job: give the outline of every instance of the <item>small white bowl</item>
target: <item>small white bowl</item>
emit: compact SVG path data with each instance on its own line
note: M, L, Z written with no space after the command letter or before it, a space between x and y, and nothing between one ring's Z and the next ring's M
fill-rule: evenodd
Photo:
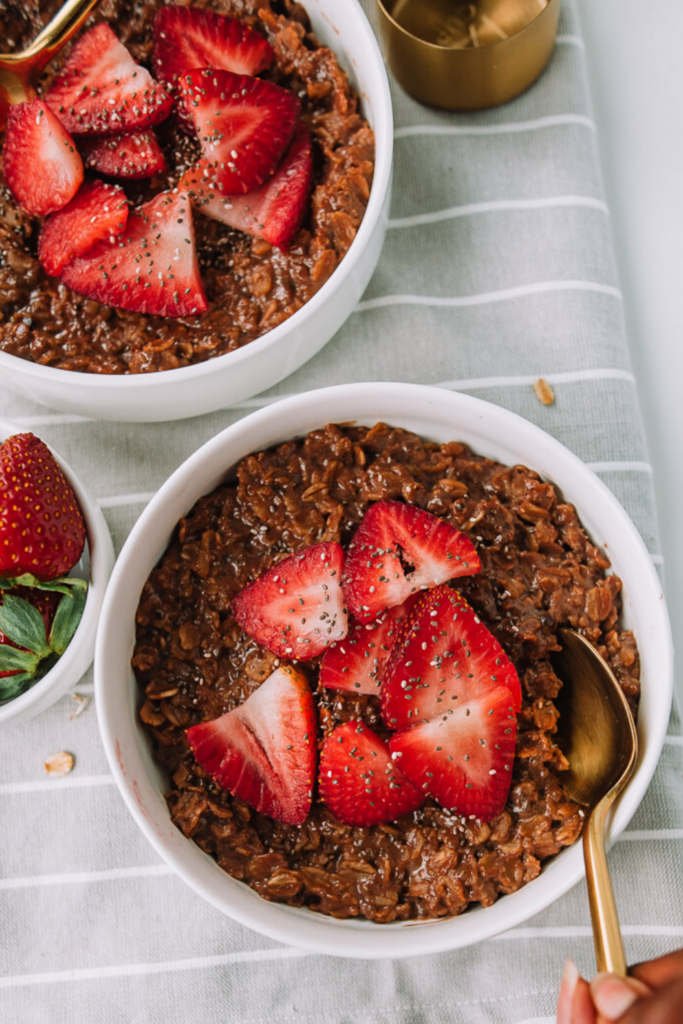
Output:
M584 874L581 842L562 852L545 864L539 877L514 894L502 896L491 908L474 907L459 917L421 922L404 922L380 925L363 920L340 920L270 902L220 869L215 861L173 826L164 797L166 779L152 758L150 742L137 717L139 699L131 662L135 636L135 612L144 582L166 548L178 519L189 511L196 500L230 477L241 458L330 422L386 423L410 429L422 437L440 442L460 439L477 452L510 465L524 463L558 486L575 508L594 542L607 549L614 568L623 581L623 620L636 634L642 662L642 693L638 722L640 749L637 768L618 804L611 825L612 839L625 828L644 794L656 766L667 728L673 681L671 633L661 586L641 537L612 493L575 455L537 427L506 410L468 396L425 386L380 383L345 385L314 391L278 402L239 421L209 441L172 474L141 515L121 552L106 596L97 637L95 673L98 718L107 755L118 786L137 823L158 852L190 886L221 911L271 938L320 952L359 958L396 958L445 950L476 943L529 919L571 888Z
M86 545L82 558L69 574L89 580L86 603L81 620L66 650L48 673L21 695L0 705L0 726L26 721L48 708L76 684L92 663L94 653L97 624L106 588L114 562L114 550L108 527L99 507L69 466L52 448L53 454L73 488L85 520L87 535ZM0 420L0 443L10 436L27 431L5 420Z
M368 207L352 245L327 282L302 308L273 330L237 350L188 367L153 373L118 375L80 373L34 363L0 351L0 377L8 388L54 409L98 419L134 422L178 420L223 408L261 392L287 377L317 353L337 332L360 299L376 267L384 240L389 210L393 148L393 115L386 70L375 36L357 0L303 0L313 28L321 43L335 52L361 98L363 112L375 132L376 149L375 169Z

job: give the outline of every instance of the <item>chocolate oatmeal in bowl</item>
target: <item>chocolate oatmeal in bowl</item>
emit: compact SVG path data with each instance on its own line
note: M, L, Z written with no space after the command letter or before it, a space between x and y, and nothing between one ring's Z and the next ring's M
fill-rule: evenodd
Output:
M131 812L154 846L192 887L226 914L276 939L340 955L371 957L407 956L470 944L526 920L567 891L582 876L581 813L562 790L563 758L555 743L557 680L552 661L559 624L573 624L605 653L638 715L642 759L617 808L611 835L624 828L649 783L667 718L653 670L670 679L658 583L636 532L614 498L574 456L543 432L505 410L462 395L412 385L366 384L327 389L281 401L241 420L207 443L172 476L142 515L119 558L99 632L96 677L101 729L112 770Z
M478 455L462 442L427 443L410 431L379 423L369 427L329 425L240 461L235 479L201 498L179 524L171 543L145 585L137 612L137 640L133 662L140 689L140 715L158 761L170 776L166 797L173 822L227 871L266 898L340 918L361 917L380 923L458 915L475 902L487 907L537 877L544 861L576 841L582 829L582 811L561 789L566 760L554 741L558 715L554 701L562 684L551 667L561 625L581 630L608 660L635 711L640 690L637 641L620 623L620 581L558 490L523 465L507 466Z
M260 391L296 368L328 340L353 308L375 267L384 233L391 167L391 111L385 72L370 28L356 2L334 19L332 0L311 0L308 10L291 0L224 0L186 5L108 0L100 5L70 48L51 62L34 102L11 107L4 141L0 195L0 368L11 370L10 381L42 400L112 419L161 419L198 414ZM26 45L53 11L49 3L32 8L0 0L0 23L15 50ZM174 370L174 380L148 381L151 374Z

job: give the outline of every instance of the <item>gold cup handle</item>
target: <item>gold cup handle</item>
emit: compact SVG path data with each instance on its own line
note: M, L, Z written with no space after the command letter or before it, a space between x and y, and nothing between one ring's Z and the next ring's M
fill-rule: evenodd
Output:
M583 844L589 902L592 922L597 968L599 972L610 972L622 977L626 977L627 969L621 933L605 848L605 830L607 815L617 794L613 789L591 809L583 833Z
M34 73L41 71L59 49L71 38L84 22L97 2L97 0L68 0L36 37L26 50L13 55L3 55L2 60L4 65L29 66Z

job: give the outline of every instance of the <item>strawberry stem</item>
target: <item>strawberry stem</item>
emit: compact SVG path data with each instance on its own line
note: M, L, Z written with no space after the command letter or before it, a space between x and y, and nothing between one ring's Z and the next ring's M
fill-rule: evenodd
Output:
M34 676L30 673L23 672L23 673L16 674L4 679L0 678L0 701L4 702L17 696L23 692L34 679Z
M14 644L30 652L39 659L47 656L50 652L50 647L46 635L45 626L42 615L29 601L7 592L0 608L0 628L7 638Z
M81 619L86 599L86 593L84 589L76 588L66 596L62 598L57 608L50 633L49 644L52 651L58 655L62 654L68 645Z
M40 661L40 657L28 651L20 650L8 645L3 645L0 648L0 671L5 672L10 672L19 671L33 673L37 667Z
M0 608L0 630L8 642L0 643L0 703L18 695L49 671L68 646L81 620L86 600L87 582L78 578L60 578L47 583L37 580L28 573L11 580L0 578L0 591L4 591ZM49 639L42 613L28 600L8 591L15 586L30 587L37 590L54 591L62 594L49 627ZM3 673L12 673L3 678Z
M27 573L17 577L0 577L0 590L12 589L19 586L24 586L46 591L55 591L66 595L71 593L71 586L87 590L87 582L79 577L58 577L49 581L42 581Z

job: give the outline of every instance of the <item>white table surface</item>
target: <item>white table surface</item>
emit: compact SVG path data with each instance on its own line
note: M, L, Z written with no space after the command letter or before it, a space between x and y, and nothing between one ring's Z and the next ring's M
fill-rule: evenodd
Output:
M683 123L680 106L683 92L683 4L678 0L658 0L644 5L641 0L577 0L583 28L608 203L611 209L618 266L625 299L626 323L653 468L665 566L665 583L675 641L683 632L683 551L681 515L683 508ZM679 708L683 709L683 668L677 669L677 693Z

